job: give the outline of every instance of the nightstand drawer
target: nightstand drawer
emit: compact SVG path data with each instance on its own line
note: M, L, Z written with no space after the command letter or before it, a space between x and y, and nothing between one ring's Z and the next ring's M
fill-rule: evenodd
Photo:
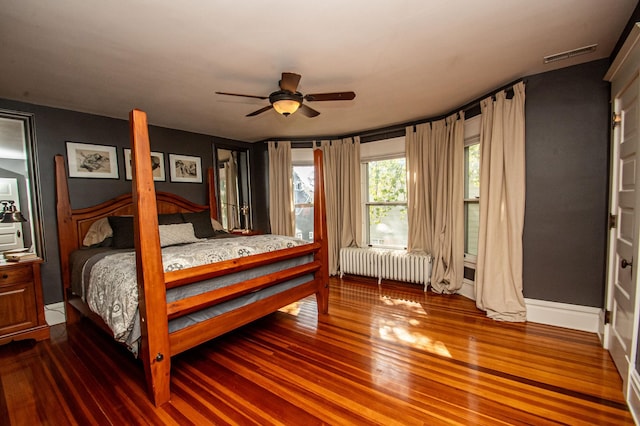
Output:
M35 298L33 286L31 282L0 287L0 335L16 332L37 326L37 313L34 308ZM0 274L0 277L4 272L3 270Z
M33 277L33 268L29 265L18 265L18 264L14 267L5 267L0 270L0 286L23 282L28 282L32 281Z
M40 272L41 259L16 262L0 262L0 345L16 340L30 339L41 340L49 338L49 327L46 322L42 292L42 284Z

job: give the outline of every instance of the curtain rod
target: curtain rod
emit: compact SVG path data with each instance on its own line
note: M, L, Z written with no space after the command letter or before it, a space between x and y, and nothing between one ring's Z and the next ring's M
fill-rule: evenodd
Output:
M489 97L495 97L495 95L503 91L512 91L513 87L520 82L525 80L520 78L493 91L469 102L461 107L459 107L446 114L434 117L389 126L372 130L352 133L344 135L331 137L327 136L318 137L292 138L274 138L266 139L259 142L276 141L291 141L293 146L303 144L310 144L314 141L325 140L343 139L351 137L360 136L362 142L369 142L396 137L404 136L406 127L418 125L443 119L457 112L461 111L465 112L466 119L474 116L480 114L480 102ZM467 113L472 114L467 117Z
M508 96L513 96L513 87L520 82L525 81L525 80L521 78L514 81L494 91L487 95L478 98L470 102L459 109L461 111L467 112L467 111L475 109L480 107L480 102L485 99L489 97L495 98L495 95L503 91L507 91Z

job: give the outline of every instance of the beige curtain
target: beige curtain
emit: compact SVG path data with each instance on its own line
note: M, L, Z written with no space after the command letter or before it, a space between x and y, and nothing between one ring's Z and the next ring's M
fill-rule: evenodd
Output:
M291 150L291 146L290 142L268 142L269 166L269 211L271 231L274 234L290 236L294 236L295 232L295 224L293 194Z
M417 125L415 131L410 127L406 128L406 143L408 183L408 220L409 230L408 251L430 253L433 258L431 288L435 293L455 294L462 286L464 247L463 187L464 116L462 112L450 116L443 120Z
M340 140L328 141L321 141L319 149L323 151L327 224L329 252L329 275L337 275L339 268L339 255L340 247L360 246L361 238L361 199L360 176L360 137L354 137Z
M435 193L435 165L428 159L436 157L432 149L436 146L429 142L431 138L431 125L428 123L415 126L406 127L405 144L408 180L407 178L408 236L408 251L416 253L430 253L433 238L432 219L432 206L429 194Z
M523 259L522 238L524 223L525 191L525 90L524 83L520 82L513 87L514 97L508 101L504 92L498 93L494 102L490 97L481 102L482 120L480 139L481 154L480 161L480 226L476 275L476 303L478 308L486 311L488 317L498 320L511 321L526 321L526 308L524 302L522 276Z

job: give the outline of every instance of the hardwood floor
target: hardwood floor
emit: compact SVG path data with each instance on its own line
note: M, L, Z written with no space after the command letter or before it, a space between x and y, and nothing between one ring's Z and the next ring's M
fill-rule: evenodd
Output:
M425 294L418 288L383 283L380 290L374 281L353 278L331 281L330 314L324 322L317 323L314 298L307 299L172 359L172 402L156 409L145 396L142 367L121 347L87 321L68 327L61 325L52 327L50 342L16 342L0 347L0 425L26 425L241 424L278 424L293 425L338 424L428 425L445 424L499 425L504 424L634 424L622 396L621 381L607 352L603 350L594 334L535 324L515 324L490 321L466 297Z

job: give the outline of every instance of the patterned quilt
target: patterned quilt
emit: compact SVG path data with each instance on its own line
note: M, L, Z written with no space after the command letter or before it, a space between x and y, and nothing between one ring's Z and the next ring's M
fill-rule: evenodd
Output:
M138 317L138 290L136 279L135 251L127 251L108 255L97 261L91 270L88 286L85 295L86 300L92 310L101 316L111 329L117 341L130 343L129 336ZM306 244L303 240L277 235L261 235L233 238L213 239L189 244L165 247L162 251L164 271L168 272L241 257L278 250Z

